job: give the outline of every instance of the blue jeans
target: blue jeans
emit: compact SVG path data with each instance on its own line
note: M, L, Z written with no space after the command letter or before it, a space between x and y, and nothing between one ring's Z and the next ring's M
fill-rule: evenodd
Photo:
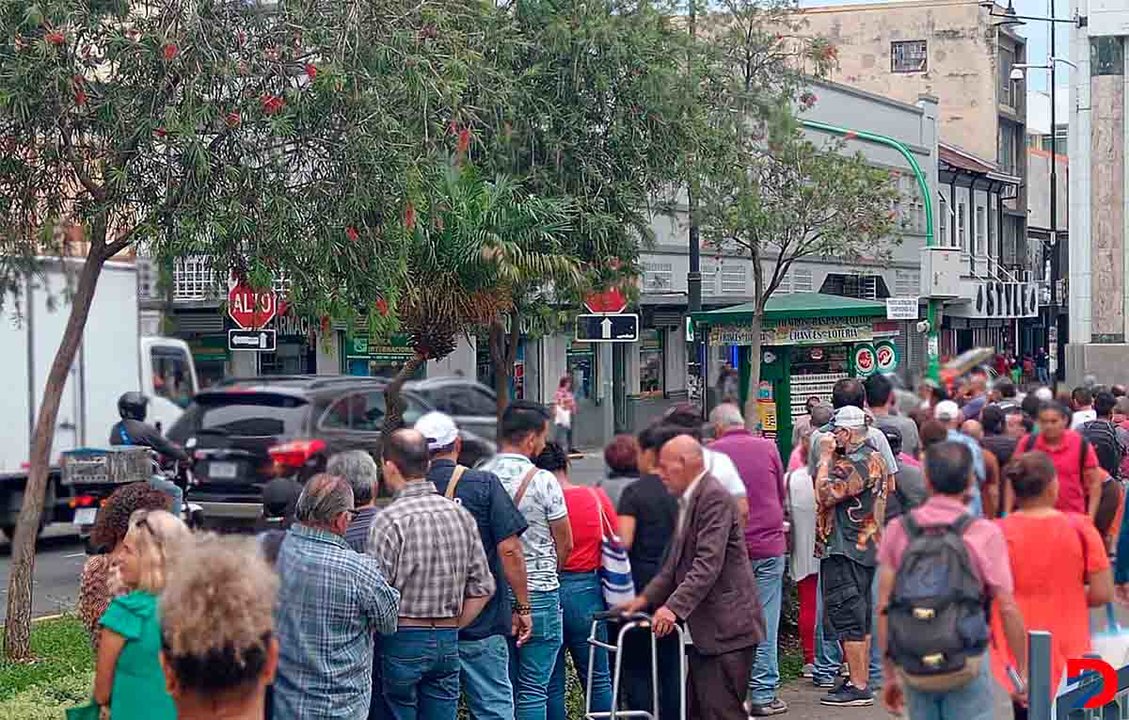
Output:
M565 705L566 667L565 650L572 656L574 667L583 688L587 689L590 651L588 641L593 615L606 609L599 578L595 572L579 573L561 571L559 575L563 623L563 643L558 653L549 688L548 705L548 720L568 720ZM602 649L596 649L592 671L591 712L608 712L611 708L612 693L607 652ZM600 623L598 627L598 639L607 643L607 623Z
M833 680L838 677L842 662L842 650L835 635L826 631L824 625L821 579L817 591L817 617L815 639L815 666L813 674L813 681L820 681Z
M460 663L456 628L409 628L400 628L394 635L382 637L382 665L384 694L395 720L456 720L460 688L459 679Z
M510 643L510 675L515 697L515 720L545 720L547 716L548 687L562 642L562 613L558 591L530 591L530 600L533 627L531 638L519 649L511 637Z
M172 500L171 513L180 518L183 510L183 502L184 496L183 491L180 487L170 480L160 475L154 475L150 476L149 485L153 488L170 496Z
M514 716L514 698L509 672L509 646L505 635L496 635L480 640L470 641L460 639L458 648L461 664L461 681L468 709L475 720L511 720Z
M922 692L903 686L909 720L992 720L995 716L995 699L993 691L993 681L989 669L989 659L986 654L983 659L980 674L966 686L950 692Z
M878 573L875 574L871 589L873 610L870 641L870 652L868 676L868 689L877 692L881 689L883 682L883 668L881 651L878 645L878 639L877 632L879 616L878 607Z
M750 698L753 704L762 705L770 703L776 696L777 685L780 679L778 663L778 634L781 606L785 560L783 556L751 560L765 622L765 640L757 645L754 663L749 681Z

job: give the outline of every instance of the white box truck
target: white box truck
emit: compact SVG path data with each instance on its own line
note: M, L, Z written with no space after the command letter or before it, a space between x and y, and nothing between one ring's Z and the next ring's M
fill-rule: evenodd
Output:
M67 380L59 410L51 456L53 469L44 507L43 522L75 522L86 526L93 518L76 517L76 509L92 516L97 508L93 499L78 497L72 488L61 487L57 470L61 453L78 448L108 446L110 427L118 420L117 399L124 391L139 390L150 398L148 422L169 428L196 392L197 379L189 348L182 340L140 336L136 267L132 263L109 262L102 271L81 344ZM0 532L11 538L22 502L23 492L29 468L31 439L49 371L62 338L81 260L44 260L41 271L27 277L19 294L7 294L0 309L0 377L6 379L0 401L0 414L5 420L4 432L0 432Z

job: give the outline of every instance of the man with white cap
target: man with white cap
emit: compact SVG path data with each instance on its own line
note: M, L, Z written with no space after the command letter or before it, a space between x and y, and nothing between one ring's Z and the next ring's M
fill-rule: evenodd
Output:
M832 706L867 706L874 704L874 693L870 686L868 661L873 619L872 587L877 561L877 549L883 526L887 496L891 488L888 469L882 454L867 442L868 426L864 410L849 404L838 409L831 422L831 432L820 435L815 486L817 509L816 556L822 559L820 567L825 629L840 639L850 672L849 680L820 699L821 704Z
M532 627L525 564L520 536L528 527L527 521L494 474L464 467L457 463L462 445L454 419L442 413L432 412L421 417L414 426L427 440L431 461L427 477L440 493L460 504L474 516L497 588L492 598L474 621L459 632L459 650L461 665L461 682L471 714L478 720L514 717L514 703L509 671L508 637L513 634L520 646L531 635ZM512 588L515 601L512 609L506 587Z
M934 418L946 426L947 430L947 441L960 443L968 447L972 455L974 471L977 481L971 489L971 496L968 504L970 513L975 517L983 516L983 511L980 487L986 481L986 467L983 453L979 444L975 439L960 432L962 412L956 402L949 400L938 402L934 409Z

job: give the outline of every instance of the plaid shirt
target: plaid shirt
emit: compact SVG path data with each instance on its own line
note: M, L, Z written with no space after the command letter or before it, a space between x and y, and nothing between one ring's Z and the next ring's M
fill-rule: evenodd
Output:
M460 616L464 597L491 597L495 587L475 521L472 515L460 505L438 494L434 484L426 480L416 480L408 483L395 494L393 502L376 515L373 521L368 550L375 557L392 584L401 594L399 613L401 617L417 619L448 619Z
M352 550L343 538L327 531L296 524L289 529L280 549L276 567L280 578L276 618L280 654L273 698L274 717L308 720L364 720L368 715L372 685L373 631L390 634L396 631L400 594L386 582L377 562Z

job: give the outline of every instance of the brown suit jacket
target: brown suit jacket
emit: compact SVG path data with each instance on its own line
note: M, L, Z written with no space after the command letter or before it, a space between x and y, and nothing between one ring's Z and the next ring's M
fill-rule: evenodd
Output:
M707 474L701 480L690 500L684 529L675 537L662 569L642 593L653 607L666 606L688 624L695 648L704 655L716 655L753 646L765 639L763 614L735 503L731 495L715 478Z

